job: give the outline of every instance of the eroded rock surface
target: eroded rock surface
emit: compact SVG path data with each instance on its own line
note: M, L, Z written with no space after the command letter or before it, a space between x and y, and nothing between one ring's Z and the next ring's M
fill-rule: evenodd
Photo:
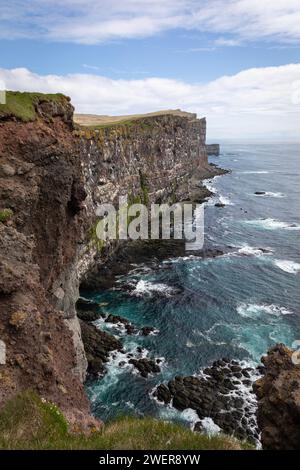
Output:
M282 450L299 450L300 446L300 365L293 362L292 352L282 344L278 344L269 350L267 355L262 358L263 368L262 367L263 375L255 384L255 389L258 399L258 424L261 430L261 436L262 444L264 449ZM294 355L294 359L299 359L299 356Z
M61 96L54 98L37 95L32 102L34 118L26 121L11 112L0 115L0 210L10 215L0 220L0 339L6 344L6 363L0 365L0 404L21 390L31 387L47 399L56 403L69 415L76 409L88 416L89 406L82 384L85 378L87 363L75 306L79 293L80 283L96 265L96 277L104 279L109 271L102 269L104 263L118 248L118 243L109 243L100 251L91 236L97 220L95 209L101 203L117 203L120 195L128 194L146 203L201 199L209 193L198 184L202 178L212 176L218 171L208 164L205 145L206 121L193 115L184 116L163 114L138 120L132 123L105 127L100 129L73 128L73 108L68 98ZM102 335L105 346L107 337ZM94 338L94 329L90 336Z
M234 435L241 439L247 439L253 443L257 442L259 435L255 416L256 406L256 402L252 387L253 382L259 373L253 368L242 365L236 361L230 361L225 358L221 360L215 361L211 367L206 368L200 376L186 376L188 377L177 376L166 384L162 384L158 386L154 394L158 400L167 404L172 403L172 406L181 411L190 408L196 411L200 420L206 418L211 418L217 426L219 426L223 432ZM201 427L199 422L197 429Z

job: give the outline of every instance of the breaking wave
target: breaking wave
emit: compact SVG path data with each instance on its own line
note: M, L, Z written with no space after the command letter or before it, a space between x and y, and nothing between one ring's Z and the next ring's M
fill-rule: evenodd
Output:
M132 290L131 295L137 296L140 297L147 296L151 296L154 294L158 294L166 297L170 297L175 294L176 294L177 290L174 288L162 283L154 283L149 281L143 280L139 280L136 285L134 289Z
M292 274L297 274L300 270L300 264L292 261L286 260L275 260L274 263L277 267L286 272Z
M290 223L284 222L271 218L265 218L267 219L246 220L245 223L267 230L285 229L286 230L300 230L300 226L298 224L294 223Z
M263 193L265 194L255 194L256 197L270 197L279 198L283 198L286 196L283 193L279 192L270 192L266 191L266 192Z
M269 305L265 304L260 305L258 304L251 304L241 303L237 308L237 313L243 317L255 319L260 317L265 314L273 315L277 317L283 315L289 315L294 313L287 309L287 308L272 304Z

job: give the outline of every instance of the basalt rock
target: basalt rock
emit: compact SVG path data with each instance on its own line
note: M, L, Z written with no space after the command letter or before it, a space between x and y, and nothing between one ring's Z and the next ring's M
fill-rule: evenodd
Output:
M81 215L83 201L86 196L80 163L80 153L74 140L72 120L73 108L67 98L60 96L59 103L47 104L41 96L34 99L36 118L27 122L13 115L0 113L0 157L2 168L0 175L0 208L9 208L13 214L9 220L0 223L0 340L6 344L6 363L0 365L0 404L19 392L29 388L33 389L45 398L59 405L69 417L79 411L89 417L89 404L81 383L85 376L86 362L78 321L72 309L78 296L71 280L76 278L76 273L71 273L79 242L83 234L84 224Z
M129 362L131 364L137 369L142 377L147 378L149 374L155 373L159 373L161 369L160 368L155 360L150 359L146 358L141 358L143 359L130 359Z
M263 448L270 450L299 450L300 446L300 372L299 357L282 344L278 344L270 349L267 355L262 358L262 362L264 366L261 370L263 375L255 384L255 390L258 400L258 410L257 414L258 424L261 431L261 439Z
M209 156L219 156L220 152L220 145L218 144L208 144L207 146L206 144L206 149L208 157Z
M118 315L109 314L105 320L106 323L111 323L117 325L123 325L125 329L127 334L131 335L132 334L136 334L138 331L138 329L127 319Z
M107 323L111 323L115 325L123 325L126 331L126 333L130 335L135 334L140 334L143 336L147 336L156 331L154 327L146 326L140 328L140 329L136 326L134 325L127 319L118 315L109 314L106 318L105 321Z
M84 321L89 322L95 321L103 316L103 314L99 305L95 302L81 298L80 297L76 303L76 310L78 318Z
M142 336L146 336L150 335L150 334L155 332L155 328L154 327L146 326L144 327L142 327L140 331Z
M104 375L105 371L105 363L108 361L110 353L113 351L122 349L122 343L112 335L111 335L106 332L102 331L95 326L81 321L81 325L82 337L88 362L88 373L93 376Z
M172 405L177 409L181 411L190 408L196 411L200 420L205 418L209 418L213 419L214 423L220 427L223 432L234 435L241 439L246 439L254 443L257 442L259 435L255 415L256 404L252 390L253 378L259 374L251 367L244 367L236 361L230 361L226 358L214 362L212 366L203 370L203 374L199 376L186 376L188 377L177 376L166 384L162 384L158 386L154 394L158 400L168 404L172 401ZM197 429L202 429L200 421Z

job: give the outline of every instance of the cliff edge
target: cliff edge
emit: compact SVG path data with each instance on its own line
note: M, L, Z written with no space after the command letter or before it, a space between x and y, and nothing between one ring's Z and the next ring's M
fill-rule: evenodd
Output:
M89 424L89 404L82 385L86 375L87 362L81 336L81 328L74 307L79 295L79 284L87 274L104 256L91 241L91 232L96 220L95 211L97 204L116 201L121 194L129 194L147 203L196 198L201 177L214 174L214 168L208 165L205 145L206 121L190 114L160 113L110 125L80 126L73 123L73 108L68 97L61 95L45 95L38 93L7 92L7 105L0 105L0 242L2 255L0 262L0 337L1 341L0 388L0 405L21 391L30 388L37 391L39 395L58 404L70 421L82 422L83 427ZM105 250L105 257L116 247L112 245Z

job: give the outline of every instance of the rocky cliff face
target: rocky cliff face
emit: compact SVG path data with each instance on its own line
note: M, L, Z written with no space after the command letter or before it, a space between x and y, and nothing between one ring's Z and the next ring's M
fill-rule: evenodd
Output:
M206 145L206 149L208 157L209 156L219 156L220 154L220 145L218 144L208 144L210 145Z
M73 109L68 99L62 96L54 99L40 95L30 96L31 114L29 119L24 119L10 110L0 113L0 240L2 257L0 263L0 339L6 344L6 363L0 366L0 403L20 390L33 387L43 396L59 404L71 419L78 419L78 413L88 414L89 406L81 384L84 379L87 364L81 338L81 331L75 308L80 281L103 256L107 256L115 247L108 247L104 254L99 254L90 242L89 233L95 221L95 205L104 202L115 202L120 194L130 194L144 201L173 201L197 197L199 179L211 171L206 158L205 140L206 122L191 115L181 116L161 115L97 129L74 129L72 117Z
M258 424L261 430L261 436L262 444L264 449L282 450L299 450L300 442L300 365L293 362L292 352L282 344L279 344L270 349L267 356L263 357L262 361L264 365L264 375L255 383L255 389L258 399Z

